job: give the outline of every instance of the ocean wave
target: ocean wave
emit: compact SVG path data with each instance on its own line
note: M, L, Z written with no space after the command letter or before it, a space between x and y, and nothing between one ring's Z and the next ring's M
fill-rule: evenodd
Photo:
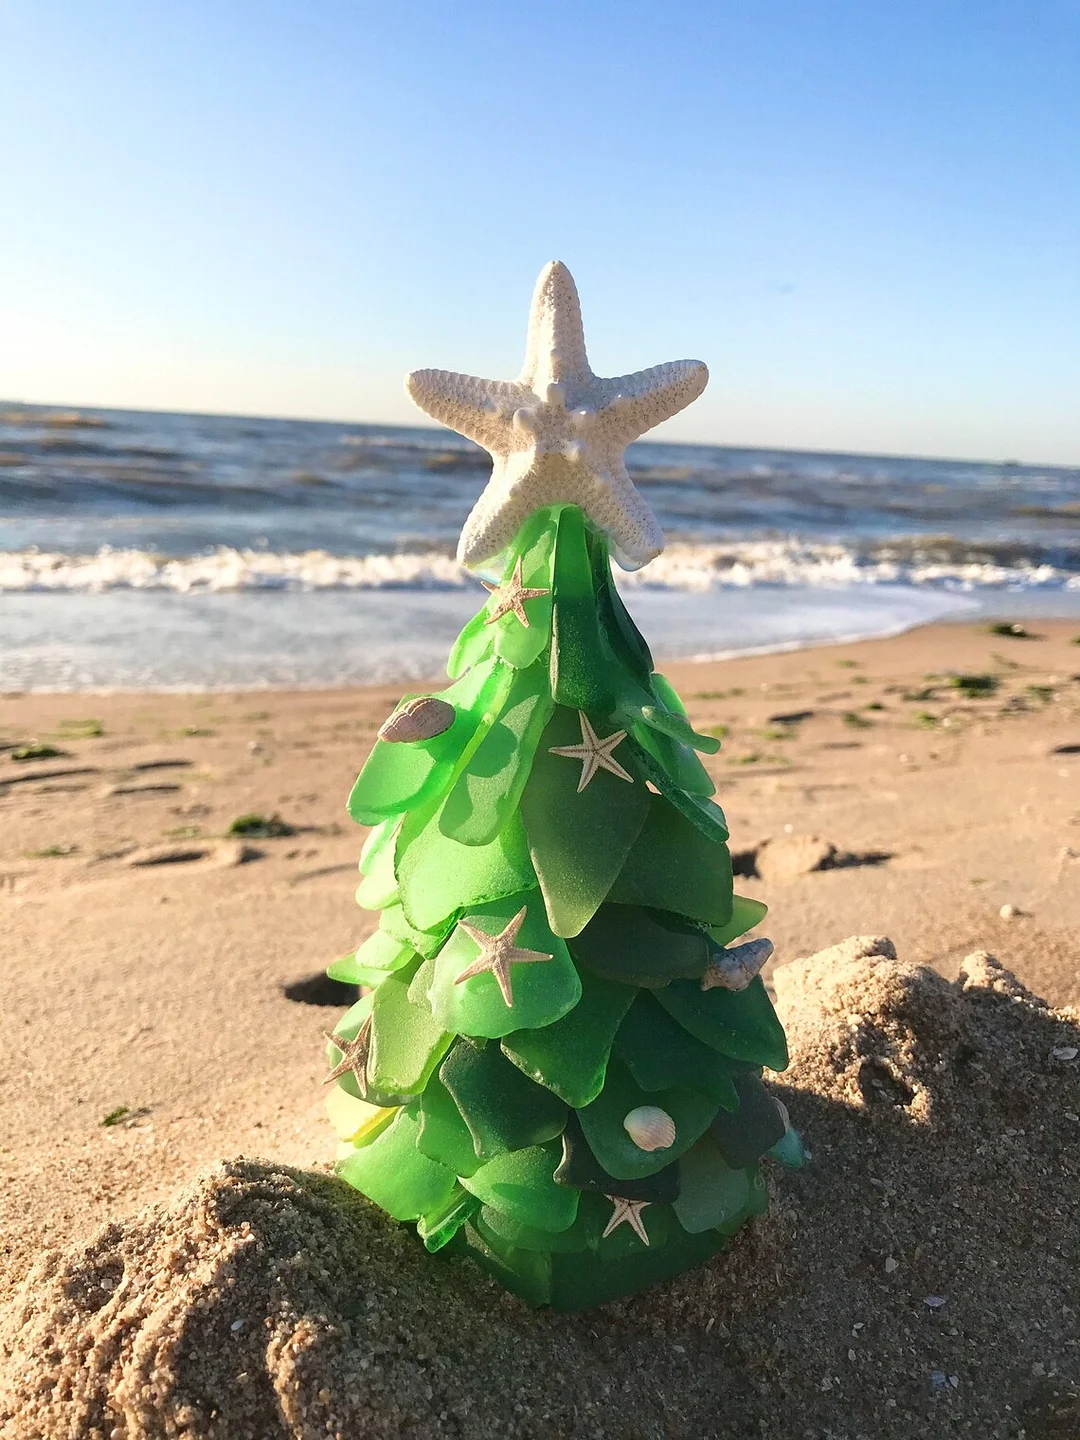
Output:
M961 592L984 590L1080 590L1080 572L1005 542L997 552L944 537L936 540L881 543L863 548L786 539L707 543L674 542L644 571L617 576L621 585L698 593L727 588L806 586L837 588L899 584ZM450 554L437 550L345 556L318 549L285 553L221 546L204 553L173 558L145 550L104 547L93 554L69 554L32 549L0 552L0 593L167 591L183 594L247 591L458 590L478 583Z

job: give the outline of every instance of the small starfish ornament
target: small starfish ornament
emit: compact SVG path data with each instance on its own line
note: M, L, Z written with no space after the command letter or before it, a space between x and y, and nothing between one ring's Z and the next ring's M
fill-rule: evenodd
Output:
M498 983L503 998L508 1008L513 1006L512 984L510 966L517 963L538 963L552 960L554 955L521 948L516 945L516 939L527 913L527 906L521 909L500 934L494 936L463 921L458 921L458 928L464 931L480 948L480 956L456 977L455 984L460 984L476 975L490 971Z
M494 558L509 544L526 518L536 510L558 503L577 504L611 540L615 557L624 569L638 569L662 551L664 540L659 523L630 480L623 454L629 444L697 399L708 381L707 367L697 360L676 361L612 379L595 376L588 362L577 290L569 270L560 262L551 262L541 273L533 297L524 367L517 381L496 381L435 369L416 370L406 377L406 390L421 410L487 449L493 458L492 474L461 533L457 556L463 565L476 566Z
M551 754L582 760L582 770L576 793L580 793L588 786L599 770L603 769L632 784L634 779L610 753L626 738L627 732L620 730L605 738L598 737L585 713L579 711L582 740L580 745L550 747Z
M362 1097L367 1098L367 1072L371 1043L372 1018L370 1013L355 1037L350 1041L338 1035L324 1033L324 1037L341 1052L341 1057L324 1079L324 1083L329 1083L350 1072L354 1075Z
M481 584L495 599L495 605L483 623L489 626L508 613L513 613L525 629L531 626L523 605L523 601L544 596L550 593L549 589L522 587L522 560L519 556L510 579L497 586L482 580Z
M601 1237L606 1238L623 1223L627 1223L647 1247L650 1243L641 1212L650 1202L642 1200L632 1200L617 1196L607 1195L606 1198L614 1205L613 1213Z

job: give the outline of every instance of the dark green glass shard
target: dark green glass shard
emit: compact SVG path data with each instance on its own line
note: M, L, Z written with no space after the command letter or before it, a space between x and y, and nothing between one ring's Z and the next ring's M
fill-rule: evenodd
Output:
M438 821L443 834L467 845L483 845L495 839L517 806L529 775L535 750L552 711L546 666L538 663L519 673L501 716L488 730L450 791Z
M661 706L649 705L642 708L641 715L645 724L668 735L702 753L715 754L721 749L721 741L717 738L696 732L685 717L685 712L675 712ZM654 686L661 677L653 675Z
M716 1102L699 1091L678 1087L656 1092L644 1092L620 1061L613 1058L609 1061L604 1087L597 1099L577 1113L585 1138L597 1159L605 1170L621 1179L635 1179L654 1174L672 1161L678 1159L706 1130L716 1111ZM636 1145L624 1127L624 1121L631 1112L645 1106L661 1108L675 1124L675 1141L663 1150L644 1151Z
M563 1158L555 1174L556 1182L584 1191L656 1203L671 1203L679 1195L679 1161L674 1161L652 1175L636 1179L621 1179L613 1176L602 1167L589 1146L576 1116L570 1115L562 1136Z
M580 975L581 997L576 1006L560 1019L539 1029L519 1029L503 1037L502 1048L508 1059L532 1079L552 1091L574 1109L589 1103L600 1093L614 1036L635 995L633 988L585 972Z
M629 986L654 988L666 985L674 978L701 977L710 958L710 941L702 929L678 915L633 905L603 904L582 931L569 942L570 953L578 963L597 975Z
M486 845L465 845L440 833L438 813L415 812L407 815L399 835L397 851L397 875L401 904L408 922L420 929L432 929L457 911L469 909L536 886L536 877L529 856L528 843L520 817L513 815L498 836Z
M504 583L513 576L517 560L521 559L521 583L524 588L545 590L547 594L524 600L523 608L530 625L524 627L515 613L510 612L488 626L494 633L496 653L518 669L530 666L544 654L550 641L553 585L553 554L557 520L550 508L534 513L523 525L515 541L515 547L503 576Z
M552 1253L577 1253L594 1246L599 1242L605 1222L603 1203L592 1203L591 1198L582 1196L579 1202L577 1218L569 1228L557 1233L525 1225L511 1219L498 1210L485 1205L473 1223L491 1244L508 1246L519 1249Z
M447 661L446 670L449 678L458 679L470 669L490 659L494 652L494 637L490 627L486 625L486 612L482 611L471 618L459 634L451 649Z
M427 958L437 953L453 925L453 918L448 918L430 930L419 930L408 923L399 901L383 908L380 920L380 930L394 939L408 945L417 953Z
M684 1029L720 1053L755 1066L765 1066L776 1071L783 1071L789 1063L785 1035L760 978L756 976L744 990L732 992L718 987L702 992L697 982L682 980L674 982L664 990L653 992L657 1000Z
M454 771L455 765L481 723L489 723L502 705L513 671L495 657L471 669L436 697L454 706L455 718L449 729L425 741L399 742L377 739L347 801L350 815L361 824L376 825L387 818L429 803L443 791Z
M664 765L660 764L649 750L639 744L631 733L626 742L633 754L635 763L646 780L650 781L672 806L682 814L708 841L723 842L728 839L728 830L722 809L713 801L705 796L692 794L680 787Z
M581 983L564 941L551 933L540 892L534 888L467 910L438 956L427 999L442 1026L456 1034L497 1038L517 1030L547 1027L573 1009L581 997ZM551 958L511 960L506 978L510 1004L494 970L486 964L476 973L466 974L483 959L477 934L497 937L508 932L514 948ZM513 927L522 911L526 912L514 934ZM488 959L497 959L489 950Z
M537 1307L548 1304L551 1298L551 1279L552 1257L549 1252L520 1249L502 1243L489 1231L486 1239L474 1224L467 1224L459 1233L465 1252L506 1289L532 1306Z
M417 1232L429 1253L434 1253L448 1245L459 1229L476 1215L480 1208L480 1202L459 1185L454 1188L448 1199L421 1215L417 1223Z
M417 962L389 975L376 990L372 1011L371 1043L368 1070L371 1087L380 1094L414 1095L420 1092L450 1045L452 1037L443 1031L425 1003L414 1003L410 998L410 985L414 977L423 975L424 967L434 967L433 959L421 962Z
M606 538L592 531L589 537L589 544L596 608L601 626L614 654L626 669L647 687L653 663L647 643L628 612L613 582Z
M732 914L732 874L729 852L725 844L707 840L700 830L691 825L667 799L652 794L646 819L607 898L613 903L638 905L680 913L710 925L727 924Z
M572 756L552 754L553 748L581 747L583 734L580 713L558 705L540 740L531 773L521 799L520 812L526 828L532 862L542 890L552 930L563 938L578 934L604 900L649 812L649 793L637 777L630 782L600 767L581 791L584 761ZM601 725L597 735L602 739L613 733ZM611 757L621 764L618 745Z
M506 1152L538 1146L560 1134L566 1122L567 1106L549 1091L533 1082L508 1061L496 1044L479 1046L460 1039L442 1062L438 1078L453 1099L473 1139L476 1156L486 1162Z
M552 623L550 666L551 693L558 704L600 715L610 714L615 700L615 664L603 641L594 597L592 572L582 511L574 506L567 506L560 514L556 541L553 572L554 604Z
M473 1176L462 1179L465 1187L486 1205L523 1224L552 1232L563 1232L573 1224L578 1212L579 1192L555 1183L553 1176L561 1155L561 1144L549 1142L545 1145L506 1153L486 1163Z
M666 1243L662 1246L654 1242L647 1248L638 1242L636 1248L614 1258L603 1241L596 1253L588 1251L575 1255L550 1257L551 1270L545 1294L554 1311L565 1313L617 1300L670 1278L718 1253L728 1243L727 1237L714 1230L691 1236L673 1224ZM652 1234L656 1224L647 1208L642 1214L648 1233ZM609 1239L628 1231L630 1227L623 1225ZM635 1237L622 1243L629 1245Z
M715 784L691 747L661 731L650 727L641 720L631 724L631 733L635 743L649 754L651 758L669 776L669 785L690 795L707 799L715 793Z
M754 927L763 919L767 912L767 906L761 901L735 895L733 899L733 907L731 919L724 925L707 927L710 937L714 943L722 948Z
M368 1144L361 1147L343 1146L336 1165L336 1173L398 1220L414 1220L447 1204L456 1187L456 1178L452 1172L423 1155L416 1147L418 1125L415 1102L400 1111L393 1123Z
M432 1075L419 1099L419 1127L417 1145L421 1152L462 1176L472 1175L481 1163L476 1154L473 1138L454 1100L437 1075Z
M739 1170L755 1163L783 1137L786 1131L784 1118L776 1102L753 1071L736 1072L734 1079L740 1102L736 1112L719 1112L709 1130L728 1165Z
M696 1234L745 1217L750 1198L749 1178L745 1169L732 1167L726 1162L714 1140L706 1135L682 1159L682 1191L674 1206L676 1215L682 1228L689 1233Z
M739 1102L733 1078L735 1066L723 1056L684 1030L649 992L639 994L615 1037L614 1051L643 1091L652 1092L675 1087L692 1087L711 1097L715 1104L729 1110L735 1109Z

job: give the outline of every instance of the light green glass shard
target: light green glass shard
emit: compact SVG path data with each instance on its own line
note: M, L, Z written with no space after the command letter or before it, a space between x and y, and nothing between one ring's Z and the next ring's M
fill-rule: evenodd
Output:
M443 834L464 844L483 845L494 840L518 805L530 771L537 744L552 711L546 665L537 663L519 673L501 716L488 730L448 795L438 823Z
M470 910L496 899L534 887L536 881L520 816L513 814L497 837L485 845L465 845L440 833L439 813L415 812L406 817L398 838L397 875L402 908L408 921L419 929L432 929L461 909Z
M472 668L437 697L455 707L454 723L441 734L424 741L398 742L377 739L347 801L350 815L361 824L375 825L390 817L426 804L437 797L448 783L461 756L478 727L487 720L495 704L499 709L513 672L495 657Z
M343 1041L354 1039L371 1012L374 996L372 992L360 997L338 1022L332 1033L334 1037ZM357 1100L368 1098L378 1105L378 1097L362 1095L354 1074L349 1070L337 1078L335 1085ZM327 1043L324 1051L328 1069L335 1067L342 1056L342 1050L331 1041Z
M714 754L721 750L721 741L715 737L697 733L681 713L676 713L655 705L642 706L641 716L645 724L703 753Z
M459 634L451 649L447 660L446 671L450 678L457 679L473 667L481 664L490 659L494 653L494 638L489 627L485 624L486 612L482 611L470 619Z
M476 1045L459 1039L441 1064L438 1078L453 1099L473 1139L475 1154L486 1162L506 1152L537 1146L562 1134L568 1112L566 1104L548 1090L533 1082L507 1060L497 1045Z
M677 784L666 766L659 763L650 749L640 745L632 732L626 743L633 754L635 763L645 779L651 782L666 799L676 809L710 841L723 842L728 839L728 830L722 809L708 797L690 793Z
M363 844L360 855L359 870L362 875L368 875L378 860L388 850L392 861L396 830L400 822L400 816L391 816L371 829Z
M731 920L724 925L707 927L708 933L715 944L723 947L759 924L766 914L768 907L761 901L735 895L733 899L733 910Z
M437 1075L432 1075L420 1097L418 1147L424 1154L451 1169L459 1176L470 1176L478 1169L481 1162L476 1153L473 1137L461 1114L455 1101Z
M674 787L691 795L707 798L715 793L715 784L691 747L665 733L642 722L632 723L631 730L635 743L649 753L651 757L666 773Z
M604 904L568 946L576 962L596 974L629 986L655 988L668 984L672 979L701 976L708 965L711 950L709 937L700 927L675 914L631 905Z
M512 1004L508 1006L495 974L489 969L458 983L460 976L480 958L480 945L459 924L438 955L429 992L430 1005L440 1024L452 1033L494 1038L522 1029L534 1029L552 1024L574 1007L581 996L581 981L564 942L550 931L540 892L534 887L527 892L510 895L484 905L471 906L462 918L463 923L494 937L504 932L523 908L527 911L513 943L519 948L553 957L549 960L512 962L508 973Z
M560 1019L542 1028L517 1030L504 1036L501 1045L506 1056L528 1076L554 1093L576 1110L588 1104L601 1092L614 1036L633 1001L635 993L634 988L580 971L581 997L577 1005Z
M449 1047L453 1036L444 1032L425 1003L414 1003L409 994L411 980L426 967L434 967L434 960L418 961L388 976L376 990L372 1012L372 1026L368 1073L371 1087L382 1095L414 1095L420 1092Z
M554 560L554 598L550 662L551 693L558 704L602 715L609 714L613 708L616 688L617 669L601 635L593 588L593 578L582 512L576 506L568 506L560 513Z
M477 1214L481 1207L480 1202L461 1187L457 1186L446 1201L432 1208L420 1217L417 1224L417 1232L429 1253L435 1253L449 1243L460 1228Z
M420 930L409 924L399 903L393 903L383 908L379 928L388 935L404 944L408 944L415 952L427 958L437 953L452 926L452 920L448 919L430 930Z
M614 1051L641 1089L650 1092L677 1087L690 1087L711 1097L717 1106L733 1111L738 1107L739 1097L733 1079L733 1065L723 1056L684 1030L650 993L641 992L628 1012L615 1038Z
M683 914L710 925L726 925L732 916L732 873L729 853L725 843L707 840L665 797L651 795L647 816L608 897L612 903L641 905Z
M555 1143L507 1153L485 1164L472 1177L463 1177L463 1185L486 1205L522 1224L553 1232L565 1231L574 1223L578 1210L579 1192L556 1184L553 1176L561 1158L561 1145Z
M683 1229L692 1235L733 1221L745 1214L751 1196L747 1170L733 1169L727 1165L714 1141L705 1135L681 1160L681 1186L679 1198L674 1202L674 1211Z
M606 898L649 812L649 793L638 778L631 783L601 767L579 792L584 761L552 752L553 747L581 746L583 733L579 713L558 705L540 740L529 780L523 792L520 809L527 832L532 862L541 886L552 930L565 938L579 933ZM602 740L612 732L601 725L597 733ZM612 758L622 763L621 747L616 746Z
M370 1143L359 1148L349 1145L342 1146L335 1169L339 1175L399 1221L414 1220L447 1204L456 1187L456 1178L452 1172L423 1155L415 1146L418 1130L417 1103L413 1103L399 1112L394 1122Z
M531 666L546 650L550 639L553 583L552 565L557 516L549 509L534 513L524 524L515 542L515 554L511 557L503 577L504 583L512 577L518 555L522 561L521 582L524 588L547 590L547 594L525 600L522 605L530 624L526 628L512 611L490 625L495 634L495 648L499 656L519 669Z
M684 1029L710 1047L731 1058L781 1071L787 1067L788 1057L785 1035L759 976L743 990L734 992L716 988L703 992L697 982L680 980L654 993L657 1000Z
M396 898L397 885L394 864L394 843L383 843L373 850L368 857L366 870L356 891L356 901L359 906L368 910L381 909Z
M415 953L410 945L394 938L381 929L375 931L355 952L333 963L327 970L328 977L350 984L377 986L387 974L402 967L415 957Z
M619 1179L638 1179L655 1173L682 1155L704 1133L716 1112L716 1102L703 1093L680 1087L654 1092L643 1092L620 1061L613 1058L609 1061L604 1087L597 1099L578 1112L578 1119L590 1148L603 1168ZM666 1112L675 1123L675 1141L663 1150L643 1151L631 1139L623 1124L627 1114L643 1106L658 1107Z

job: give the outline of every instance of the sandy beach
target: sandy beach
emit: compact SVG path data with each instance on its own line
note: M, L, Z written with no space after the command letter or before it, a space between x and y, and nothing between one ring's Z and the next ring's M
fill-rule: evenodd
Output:
M245 1155L307 1170L328 1165L334 1147L323 1109L321 1038L348 1000L316 977L371 930L373 917L353 904L354 874L363 835L343 811L349 787L398 691L389 689L192 694L6 695L0 700L0 939L5 959L0 1012L0 1067L5 1123L0 1146L0 1298L11 1296L44 1247L70 1247L150 1203L168 1201L215 1163ZM987 952L1057 1010L1080 1003L1080 653L1074 624L1028 621L1029 639L991 634L985 624L939 624L890 639L770 656L666 667L698 728L723 735L722 752L707 759L730 824L738 890L768 901L778 967L857 935L889 936L904 964L928 966L951 983L971 952ZM818 1162L836 1170L813 1183L846 1192L845 1161L825 1149ZM193 1426L113 1430L113 1435L249 1433ZM841 1407L836 1436L894 1434L889 1427L864 1429ZM5 1435L42 1434L12 1411ZM1062 1074L1076 1102L1076 1063L1063 1061ZM500 1434L463 1423L438 1434ZM570 1433L538 1423L513 1434ZM388 1423L371 1434L425 1434ZM1020 1434L977 1427L932 1433ZM1076 1432L1031 1428L1027 1440Z

